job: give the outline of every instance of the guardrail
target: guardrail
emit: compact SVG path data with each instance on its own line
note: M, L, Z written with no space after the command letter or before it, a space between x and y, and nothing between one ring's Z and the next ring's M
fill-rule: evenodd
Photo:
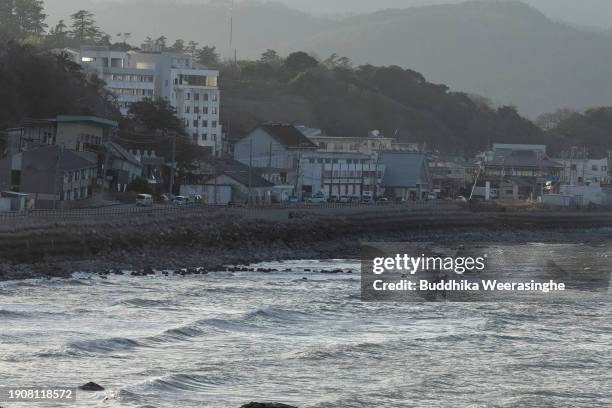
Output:
M214 214L253 211L293 210L297 211L306 210L342 209L361 208L367 209L378 208L427 209L435 210L440 209L456 209L457 205L451 201L438 200L430 201L391 202L361 203L303 203L260 205L227 206L223 205L163 205L159 204L149 207L140 207L133 205L120 205L95 208L56 210L35 209L16 212L0 212L0 223L12 220L41 219L64 219L110 217L142 215L163 215L177 213L205 213L209 212Z

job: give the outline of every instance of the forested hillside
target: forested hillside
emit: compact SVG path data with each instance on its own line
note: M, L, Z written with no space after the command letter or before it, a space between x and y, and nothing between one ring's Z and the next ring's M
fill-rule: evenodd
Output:
M513 106L498 106L481 96L452 90L447 85L427 81L428 74L394 65L387 66L359 65L349 58L335 54L324 58L300 51L285 56L271 49L252 60L223 60L216 46L189 39L159 37L148 39L167 51L190 53L198 64L219 68L222 93L222 123L230 139L236 139L256 124L266 121L288 122L322 128L328 134L343 136L365 136L369 130L377 129L404 142L419 142L442 151L473 153L495 142L518 143L547 143L553 152L586 145L595 154L603 154L612 147L612 116L608 107L591 109L584 113L550 114L546 125L538 126L520 115ZM48 28L45 18L44 3L40 0L11 0L0 4L0 94L4 102L0 106L0 128L14 126L27 117L50 117L61 113L90 114L118 118L112 95L104 90L102 81L94 77L87 79L77 65L50 53L50 49L94 44L125 50L136 48L130 41L129 25L116 36L108 35L104 28L97 25L96 16L86 10L77 10L60 24ZM516 3L505 6L523 13L526 22L543 17ZM127 121L123 124L133 130L135 124ZM478 3L461 7L483 8ZM360 18L351 19L356 26ZM384 21L384 13L378 17Z
M430 146L446 151L462 150L468 152L484 148L490 143L502 140L508 142L547 142L547 135L531 122L520 116L512 106L494 108L485 98L450 91L445 85L430 83L420 73L395 66L377 67L369 65L353 67L347 58L331 58L321 62L302 52L294 53L284 60L269 52L257 61L241 61L238 66L225 66L222 70L223 107L224 122L231 124L230 136L235 139L261 120L268 120L304 124L324 129L329 134L344 136L366 135L369 130L377 129L404 142L425 142Z

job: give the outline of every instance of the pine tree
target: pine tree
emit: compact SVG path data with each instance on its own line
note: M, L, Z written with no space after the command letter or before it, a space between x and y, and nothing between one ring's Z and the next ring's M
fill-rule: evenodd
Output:
M93 13L86 10L80 10L70 16L72 21L71 26L72 30L71 31L72 37L81 44L90 43L95 43L99 41L102 35L102 33L96 24Z
M39 36L43 34L47 26L45 20L47 16L44 12L43 0L14 0L14 15L18 29L18 33L19 37L24 38L31 35L35 36Z

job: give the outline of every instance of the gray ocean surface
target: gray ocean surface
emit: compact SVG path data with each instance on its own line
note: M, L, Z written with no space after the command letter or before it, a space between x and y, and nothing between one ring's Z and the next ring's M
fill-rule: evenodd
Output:
M360 301L359 260L309 260L265 263L259 266L292 271L216 273L206 275L129 277L77 274L71 279L0 282L0 386L76 386L93 380L107 389L99 393L78 392L76 405L0 402L4 408L16 406L73 407L238 407L250 401L278 401L304 407L597 407L612 406L612 308L609 294L576 295L572 302L527 304L515 303L365 303ZM545 257L555 250L572 255L580 252L581 245L528 244L504 246L503 251ZM343 269L343 274L320 274L320 270Z

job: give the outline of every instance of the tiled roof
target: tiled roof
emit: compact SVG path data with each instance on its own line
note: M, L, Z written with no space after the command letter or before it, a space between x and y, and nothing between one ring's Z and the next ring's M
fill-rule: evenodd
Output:
M126 161L135 165L139 165L141 164L136 157L121 146L114 142L107 142L103 144L108 148L111 153L125 161Z
M289 148L316 148L317 146L311 141L300 131L294 125L284 124L264 124L260 127L272 136L279 142Z
M526 167L563 167L562 163L554 162L547 157L538 155L538 152L525 150L517 150L515 151L496 151L495 157L485 165L489 166Z
M35 159L41 166L41 168L54 168L59 159L58 170L70 171L83 169L87 168L96 167L97 163L92 162L82 156L77 152L67 149L62 149L56 145L52 145L24 152L23 154Z
M415 187L418 183L423 183L427 181L421 179L422 173L424 166L425 157L423 153L417 152L403 152L387 151L383 153L381 161L385 166L385 173L383 181L384 185L390 187Z

